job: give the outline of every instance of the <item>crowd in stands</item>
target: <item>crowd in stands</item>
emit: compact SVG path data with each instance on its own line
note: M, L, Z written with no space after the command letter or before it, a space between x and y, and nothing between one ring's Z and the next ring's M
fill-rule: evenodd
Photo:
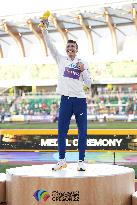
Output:
M56 118L57 119L59 101L57 98L51 97L53 98L48 98L45 96L20 96L16 98L14 97L10 97L6 96L5 98L1 97L0 102L0 109L1 117L3 118L4 116L11 115L35 115L39 116L42 115L46 116L48 115L52 115L53 119L53 122Z
M96 96L92 98L89 98L88 96L88 113L91 114L127 114L125 115L132 114L137 114L137 97L135 96L131 96L113 95L114 96L106 95L99 95L101 96Z
M57 119L59 107L59 103L60 97L56 95L40 95L34 96L25 95L21 96L17 96L17 97L12 96L0 97L0 111L2 120L6 115L39 115L37 116L45 115L43 116L52 115L53 117L53 121L56 121ZM135 93L115 93L111 92L101 93L102 92L92 95L91 93L87 93L87 95L88 115L99 115L103 114L112 115L127 115L132 114L137 115L137 94Z

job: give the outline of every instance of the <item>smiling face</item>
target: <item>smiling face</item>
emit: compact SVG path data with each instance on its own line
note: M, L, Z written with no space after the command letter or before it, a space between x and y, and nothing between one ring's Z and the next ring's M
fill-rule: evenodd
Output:
M77 41L69 40L68 41L66 47L66 52L68 56L72 59L74 59L76 55L76 54L78 51L78 46L76 42Z

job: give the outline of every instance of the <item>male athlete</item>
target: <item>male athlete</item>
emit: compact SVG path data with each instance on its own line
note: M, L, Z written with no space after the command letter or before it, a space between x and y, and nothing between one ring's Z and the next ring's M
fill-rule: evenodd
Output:
M91 77L90 73L88 69L88 64L83 61L84 60L79 59L76 55L78 51L78 46L76 41L72 40L67 40L66 51L67 57L60 54L52 42L49 35L47 30L42 29L43 35L49 49L58 66L58 78L57 93L61 95L61 99L59 112L58 127L58 142L59 160L57 164L51 169L55 171L62 169L67 167L65 156L66 148L66 138L69 128L70 121L73 114L75 115L75 117L78 129L78 143L79 157L77 169L79 171L86 171L85 167L84 160L87 141L87 108L86 97L83 88L83 83L91 89Z

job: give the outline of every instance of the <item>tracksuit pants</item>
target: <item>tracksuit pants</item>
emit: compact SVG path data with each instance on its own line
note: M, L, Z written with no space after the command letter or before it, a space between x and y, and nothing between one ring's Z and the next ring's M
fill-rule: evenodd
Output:
M58 143L59 159L63 159L65 158L66 146L66 138L69 128L70 121L73 114L75 115L75 117L78 129L78 144L79 156L79 160L84 160L86 147L87 145L87 107L86 98L80 98L64 96L61 96L60 108L59 111L58 130Z

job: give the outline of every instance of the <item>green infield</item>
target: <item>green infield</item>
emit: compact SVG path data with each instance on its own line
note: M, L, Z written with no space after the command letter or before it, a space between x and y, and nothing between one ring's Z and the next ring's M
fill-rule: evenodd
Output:
M0 124L0 129L57 129L57 123L32 123L28 122L30 123L6 123ZM88 125L88 129L137 129L137 123L135 122L108 122L104 123L94 122L89 122ZM74 129L78 127L76 125L75 123L71 123L70 125L70 129Z
M24 166L28 166L32 164L27 165L23 164L0 164L0 173L6 173L6 169L14 168Z

